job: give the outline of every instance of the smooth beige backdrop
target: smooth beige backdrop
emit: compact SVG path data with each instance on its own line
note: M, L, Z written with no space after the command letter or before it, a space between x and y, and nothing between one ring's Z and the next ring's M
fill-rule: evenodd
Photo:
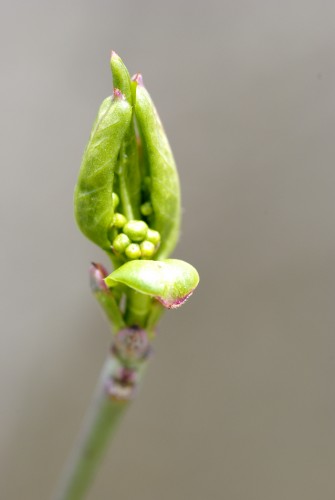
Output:
M183 232L176 255L198 266L202 283L192 299L179 311L167 313L160 328L154 356L138 400L132 405L87 500L334 500L335 491L335 269L335 172L335 3L321 0L244 1L94 1L20 2L2 2L1 27L1 166L0 192L1 215L0 442L0 500L48 500L63 463L71 446L109 344L107 324L89 292L87 270L90 260L105 260L101 253L77 231L72 214L72 195L81 157L98 105L111 91L109 53L112 48L122 56L131 72L141 71L160 112L178 162L183 190Z

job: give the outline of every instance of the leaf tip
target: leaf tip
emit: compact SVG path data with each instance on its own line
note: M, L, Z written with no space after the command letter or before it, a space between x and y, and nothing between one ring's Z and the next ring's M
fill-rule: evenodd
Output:
M132 81L136 82L138 86L144 87L143 78L141 73L137 73L132 77Z
M113 50L111 50L111 58L110 56L111 62L113 58L116 59L114 58L119 58L118 54Z
M115 99L120 100L125 100L125 96L123 94L119 89L115 88L113 92L113 95Z
M186 296L175 298L168 298L168 299L161 297L156 297L156 298L165 308L170 309L176 309L182 306L189 298L193 294L194 290L193 288L193 290L185 295Z
M102 291L107 291L108 289L104 281L108 273L104 266L100 264L92 262L90 267L89 269L90 285L91 289L93 292Z

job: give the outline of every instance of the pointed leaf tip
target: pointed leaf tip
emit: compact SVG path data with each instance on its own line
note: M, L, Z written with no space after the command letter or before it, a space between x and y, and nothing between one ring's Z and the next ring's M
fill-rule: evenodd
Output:
M137 73L132 77L132 81L136 82L139 86L144 87L143 78L141 73Z

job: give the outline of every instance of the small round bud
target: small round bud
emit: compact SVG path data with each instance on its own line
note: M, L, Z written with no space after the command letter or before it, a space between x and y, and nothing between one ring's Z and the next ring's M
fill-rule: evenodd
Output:
M141 257L141 250L139 245L135 243L130 243L125 250L125 255L126 255L128 259L133 259L131 260L138 259Z
M147 232L146 239L152 243L156 246L160 243L161 237L159 232L155 230L149 228Z
M119 197L114 191L112 194L113 209L115 210L119 204Z
M123 229L123 231L132 241L137 242L143 241L146 237L147 232L148 228L147 224L143 221L137 220L129 220L125 225Z
M141 205L140 212L141 210L142 215L147 216L151 215L153 213L153 209L151 203L149 202L145 202L145 203Z
M147 240L145 240L140 244L141 254L142 258L147 259L149 259L154 255L155 251L155 245L151 242Z
M123 228L123 226L127 223L127 219L126 218L123 214L119 213L115 213L113 217L113 226L119 229Z
M122 233L117 236L116 237L113 242L113 248L116 252L121 253L123 253L125 250L130 244L131 243L130 240L127 235L126 235Z

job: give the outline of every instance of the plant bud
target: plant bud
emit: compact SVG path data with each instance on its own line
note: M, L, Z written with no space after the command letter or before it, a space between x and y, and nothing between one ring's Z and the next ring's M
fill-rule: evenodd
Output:
M141 257L145 259L150 259L155 253L155 245L151 242L147 240L144 240L140 245L141 253Z
M140 209L141 213L143 216L147 216L151 215L153 211L152 206L150 202L144 202L146 203L142 204Z
M113 192L112 195L112 199L113 209L115 210L119 204L119 195L118 197L117 193Z
M146 237L146 239L151 242L156 246L160 243L161 239L160 233L159 232L149 228Z
M116 237L113 242L113 249L118 253L123 253L128 246L129 246L131 242L127 235L126 235L122 233L117 236Z
M141 256L141 250L139 245L135 243L131 243L125 250L125 254L128 259L139 259Z
M137 242L143 241L146 237L148 229L148 228L147 224L143 221L139 220L131 220L126 223L126 224L123 229L123 231L132 241Z
M127 222L127 220L125 216L123 214L119 213L115 213L113 217L113 226L119 229L122 229Z

